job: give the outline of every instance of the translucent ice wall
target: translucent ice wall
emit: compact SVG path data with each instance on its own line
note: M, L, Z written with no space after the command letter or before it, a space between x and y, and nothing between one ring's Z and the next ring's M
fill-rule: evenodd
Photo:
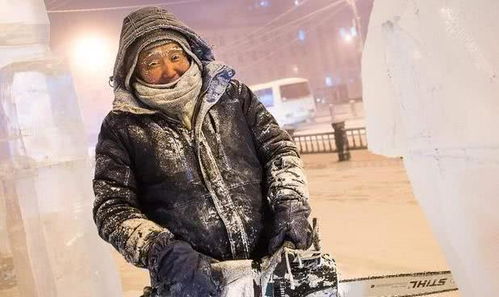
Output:
M498 20L499 0L434 0L430 1L406 0L375 0L363 57L363 70L364 96L367 119L368 142L371 151L390 156L404 156L404 161L414 192L427 216L445 253L463 296L499 296L499 216L496 212L499 208L499 136L496 130L499 126L499 85L497 74L499 63L499 24Z
M0 296L25 297L56 297L121 296L121 286L118 273L110 254L109 247L98 236L92 217L91 163L88 158L84 131L70 73L59 58L52 57L48 49L48 38L49 26L43 0L12 1L0 0L0 241Z
M12 62L38 58L47 54L48 50L49 32L49 20L42 0L23 0L19 1L5 0L0 0L0 68Z

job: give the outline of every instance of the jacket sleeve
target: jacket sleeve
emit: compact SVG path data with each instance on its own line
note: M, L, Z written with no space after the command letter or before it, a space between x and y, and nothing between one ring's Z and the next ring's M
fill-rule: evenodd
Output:
M274 212L282 210L288 212L292 208L296 214L300 213L306 217L310 214L310 208L308 202L309 194L302 163L297 148L288 133L279 126L275 119L247 86L238 82L238 90L241 100L243 100L243 111L254 138L255 145L260 159L263 165L265 173L265 184L267 191L267 198L271 208Z
M122 140L119 135L106 118L102 125L96 149L96 165L93 186L95 197L93 208L93 218L98 230L100 237L112 245L127 261L140 268L150 268L151 259L148 252L156 246L165 246L173 236L168 230L151 221L140 211L137 193L137 187L128 152Z

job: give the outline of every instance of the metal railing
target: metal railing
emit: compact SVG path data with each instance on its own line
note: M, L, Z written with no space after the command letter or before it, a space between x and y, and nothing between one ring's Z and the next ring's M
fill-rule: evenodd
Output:
M312 153L333 153L337 152L335 141L335 132L327 132L325 133L321 133L302 135L294 135L293 139L299 150L301 154ZM367 149L367 143L366 128L350 128L345 130L348 141L348 146L349 150L354 150Z

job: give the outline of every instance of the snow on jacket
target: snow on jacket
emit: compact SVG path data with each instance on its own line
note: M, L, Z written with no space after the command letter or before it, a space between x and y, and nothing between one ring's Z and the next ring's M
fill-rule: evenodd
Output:
M280 128L274 119L247 86L233 79L234 71L225 65L215 62L210 49L200 37L165 10L158 8L145 8L135 12L124 20L119 51L114 72L115 99L112 110L103 121L96 149L96 169L93 183L95 196L93 215L100 236L115 247L129 262L139 267L151 269L150 248L156 246L163 246L173 239L188 241L195 250L219 260L256 258L265 255L268 242L268 230L273 209L277 206L299 201L303 211L309 213L307 188L301 162L296 147L287 133ZM178 31L186 36L194 52L203 63L203 86L200 97L201 102L192 131L185 129L181 123L158 111L150 110L134 97L126 81L126 49L138 38L157 28L170 28Z

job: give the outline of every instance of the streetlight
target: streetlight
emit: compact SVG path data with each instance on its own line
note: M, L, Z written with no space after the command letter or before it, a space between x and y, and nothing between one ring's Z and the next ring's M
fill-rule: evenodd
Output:
M75 40L72 47L71 60L72 64L78 67L78 69L95 71L100 70L112 63L112 59L109 41L101 36L97 35L86 35Z
M360 15L359 15L356 3L356 0L346 0L347 3L351 6L354 18L353 20L356 33L357 34L359 35L359 40L358 44L359 48L359 52L361 52L363 48L362 28L360 19Z
M342 27L339 32L340 32L340 36L342 37L345 42L350 43L351 43L353 39L357 34L356 35L356 30L353 28L351 28L348 30Z
M301 28L298 32L298 38L300 41L304 41L306 38L306 32L302 29Z

